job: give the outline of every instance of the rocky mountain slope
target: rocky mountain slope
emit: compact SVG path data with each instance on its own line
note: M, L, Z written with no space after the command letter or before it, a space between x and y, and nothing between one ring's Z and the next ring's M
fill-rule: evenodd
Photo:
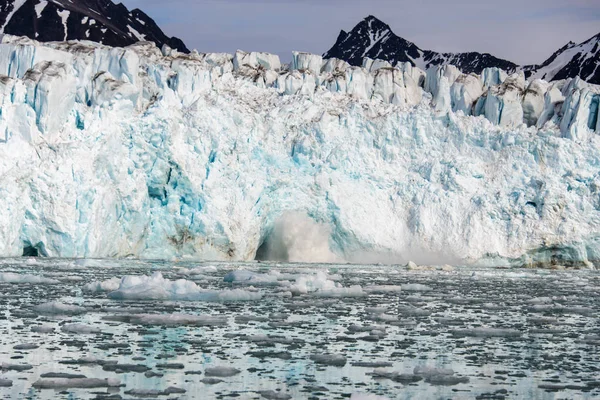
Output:
M151 18L138 8L130 11L121 3L116 4L109 0L0 0L0 33L23 36L43 42L54 41L79 40L88 40L112 46L124 47L140 41L151 41L160 47L165 44L182 52L189 52L184 43L176 37L168 37L164 33Z

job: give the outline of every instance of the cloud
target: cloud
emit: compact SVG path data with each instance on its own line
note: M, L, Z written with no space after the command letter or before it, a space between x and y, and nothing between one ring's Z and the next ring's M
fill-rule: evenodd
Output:
M191 47L204 52L233 52L237 49L278 53L287 61L293 49L321 54L331 47L341 29L349 30L363 18L372 13L390 25L396 34L416 43L421 48L447 52L466 51L487 52L522 64L540 62L570 40L580 42L600 32L600 2L595 0L505 0L501 2L480 0L422 0L418 3L411 0L293 0L169 0L124 0L125 5L142 9L156 20L166 33L180 37Z

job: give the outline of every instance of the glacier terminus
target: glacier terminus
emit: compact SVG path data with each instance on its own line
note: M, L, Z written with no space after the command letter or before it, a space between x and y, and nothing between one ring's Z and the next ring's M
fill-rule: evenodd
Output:
M600 87L577 78L550 82L488 67L480 74L464 74L454 66L435 66L424 71L410 64L365 59L361 67L307 53L294 53L290 65L282 63L278 56L264 53L189 54L143 41L121 49L84 41L42 43L4 34L0 48L0 194L4 205L0 210L0 255L10 257L25 255L78 258L144 258L243 261L274 258L302 262L438 262L537 266L600 267L600 122L598 118Z

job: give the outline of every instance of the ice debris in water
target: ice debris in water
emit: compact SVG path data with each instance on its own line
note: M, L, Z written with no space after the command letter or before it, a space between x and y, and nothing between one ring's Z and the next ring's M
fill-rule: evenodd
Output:
M278 392L277 392L273 390L268 390L266 391L260 391L259 394L260 394L262 398L269 400L287 400L292 399L292 396L286 393Z
M79 334L93 334L100 333L100 329L95 327L84 324L76 323L66 324L61 326L61 331L66 333Z
M397 285L371 285L364 288L364 290L368 293L378 294L393 293L397 293L402 291L402 287Z
M86 284L83 289L86 291L94 293L95 292L111 292L115 291L119 289L121 283L121 279L115 277L101 282L96 281Z
M228 321L228 318L223 316L193 315L180 314L174 313L176 314L140 314L127 316L127 320L132 323L142 325L178 326L182 325L199 326L218 326L227 325Z
M77 315L82 314L87 312L86 308L74 305L65 304L60 302L55 301L53 302L49 302L37 305L32 309L36 312L40 314L68 315Z
M350 400L390 400L388 397L371 394L357 393L353 393L350 398Z
M421 284L414 283L412 284L405 284L401 286L401 290L408 291L418 291L416 292L430 291L431 287Z
M262 274L242 269L238 270L232 271L225 275L224 282L233 283L242 283L256 285L267 284L265 285L277 284L278 280L278 275L276 271L271 271L267 274Z
M339 354L315 354L310 357L316 364L320 364L324 365L342 367L347 363L347 358Z
M27 274L22 274L7 272L3 273L0 273L0 282L18 284L16 283L39 284L57 284L61 282L54 279L47 278L42 276Z
M117 290L108 294L109 298L120 300L151 300L196 301L221 302L224 301L252 301L261 299L261 292L254 292L240 289L226 290L206 290L201 288L195 283L191 281L183 279L172 281L164 278L160 272L156 272L151 276L127 276L123 277Z
M33 383L33 387L37 389L61 389L82 388L86 389L118 387L122 383L117 379L76 378L43 378Z
M314 293L318 296L325 297L357 297L365 295L365 294L360 286L353 286L349 288L345 288L341 284L334 281L323 271L318 271L313 275L302 275L298 276L294 284L289 285L289 289L292 294L296 295Z
M239 374L241 371L238 369L233 367L221 366L213 366L215 367L210 367L205 369L205 375L209 377L230 377Z

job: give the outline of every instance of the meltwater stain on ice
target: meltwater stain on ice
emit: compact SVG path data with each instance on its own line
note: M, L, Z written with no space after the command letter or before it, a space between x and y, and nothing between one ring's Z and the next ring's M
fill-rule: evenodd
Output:
M600 396L597 366L600 362L598 325L600 272L556 271L386 267L375 265L348 266L271 263L211 264L96 260L92 261L48 260L33 263L22 258L0 263L0 307L3 311L0 320L0 398L148 398L351 399L453 398L495 399L528 398L537 399L570 398L592 399ZM231 297L213 301L218 293L250 293L252 298Z

